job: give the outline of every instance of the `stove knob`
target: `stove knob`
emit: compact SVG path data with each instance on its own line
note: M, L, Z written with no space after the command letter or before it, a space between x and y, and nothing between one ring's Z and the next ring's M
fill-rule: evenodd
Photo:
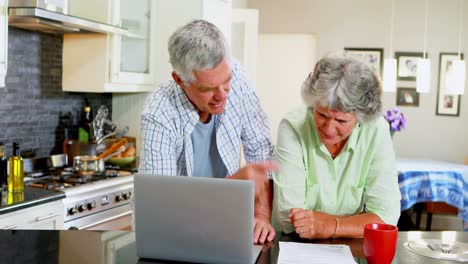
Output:
M90 210L91 210L96 207L96 201L94 201L87 204L87 209Z
M124 200L130 199L129 198L129 193L123 193L122 196Z
M82 204L78 206L78 211L81 212L85 211L86 209L85 205L83 204Z
M68 209L68 213L69 215L73 215L73 214L77 213L77 211L76 207L73 207Z
M121 195L117 195L116 197L115 195L115 200L116 202L120 202L122 200L122 196Z

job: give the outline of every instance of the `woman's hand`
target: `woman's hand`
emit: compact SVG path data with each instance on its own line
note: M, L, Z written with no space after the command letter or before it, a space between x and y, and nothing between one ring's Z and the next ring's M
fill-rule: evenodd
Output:
M326 239L331 238L334 234L335 230L337 226L337 222L332 218L326 216L328 215L311 210L307 210L299 208L292 208L290 211L289 218L292 224L295 228L295 232L302 238L313 239Z

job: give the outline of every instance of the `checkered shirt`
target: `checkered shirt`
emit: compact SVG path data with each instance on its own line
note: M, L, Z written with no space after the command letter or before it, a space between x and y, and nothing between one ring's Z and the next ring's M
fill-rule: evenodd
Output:
M191 135L199 119L198 113L181 88L171 79L159 85L146 101L141 116L141 124L142 146L139 172L144 173L162 175L182 175L192 176L193 168L193 148ZM272 155L272 145L268 121L265 113L260 106L260 102L250 84L246 79L244 71L238 61L232 60L231 65L232 75L231 86L224 112L214 117L217 144L219 153L230 175L236 172L240 166L240 147L243 146L245 160L249 163L262 161L270 159Z

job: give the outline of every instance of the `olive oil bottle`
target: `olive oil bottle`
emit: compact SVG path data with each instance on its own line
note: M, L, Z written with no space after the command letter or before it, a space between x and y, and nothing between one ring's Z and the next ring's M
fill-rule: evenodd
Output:
M24 164L23 160L20 156L20 147L18 143L13 143L13 155L9 158L8 163L9 170L8 181L8 192L23 192L24 190Z
M8 192L7 198L7 202L6 203L2 203L2 205L10 205L16 203L23 202L24 200L24 192Z

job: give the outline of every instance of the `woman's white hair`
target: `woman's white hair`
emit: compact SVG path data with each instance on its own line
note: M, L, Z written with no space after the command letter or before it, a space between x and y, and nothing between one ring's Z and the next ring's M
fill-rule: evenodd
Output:
M341 55L334 54L325 57L318 61L315 67L314 72L307 77L302 86L302 95L303 99L308 106L312 108L319 106L343 112L354 113L360 122L364 123L375 119L381 115L382 106L381 97L381 83L379 79L372 69L366 64L355 59Z

